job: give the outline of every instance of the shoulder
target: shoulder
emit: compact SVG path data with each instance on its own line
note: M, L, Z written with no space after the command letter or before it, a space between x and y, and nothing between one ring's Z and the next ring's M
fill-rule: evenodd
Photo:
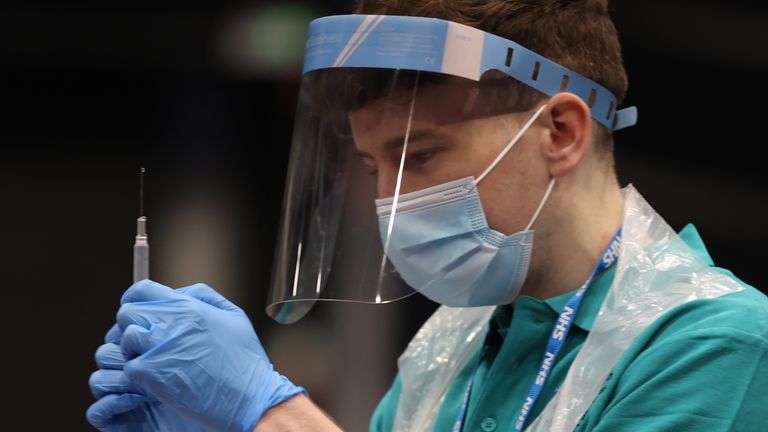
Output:
M712 334L719 333L749 335L759 339L768 340L768 296L736 277L731 271L716 266L696 228L690 223L680 231L679 236L695 255L712 270L737 282L743 289L737 292L711 299L696 299L687 302L669 311L648 329L658 337L664 338L678 334L687 334L698 331L708 331ZM693 279L706 278L708 275L693 273Z
M719 379L725 379L733 374L753 375L768 368L768 297L758 290L744 283L725 270L715 269L737 280L743 289L729 294L714 298L692 299L664 313L637 336L625 352L613 371L623 377L624 384L636 381L629 377L637 378L637 383L646 383L673 370L685 371L686 381L709 380L709 384L716 385ZM680 384L680 379L665 381L666 386Z
M394 421L397 409L402 386L399 374L398 373L391 387L379 403L371 418L370 427L370 432L385 432L392 431L394 426Z
M716 269L740 282L743 290L716 298L706 299L696 299L685 303L669 311L648 329L653 334L652 338L658 340L682 337L702 332L707 333L714 337L719 335L725 337L756 341L768 344L768 297L758 290L737 279L728 270Z

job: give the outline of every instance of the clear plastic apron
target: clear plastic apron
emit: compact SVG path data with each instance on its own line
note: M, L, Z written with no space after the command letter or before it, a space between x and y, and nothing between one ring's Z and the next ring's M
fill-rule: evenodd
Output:
M631 184L624 190L625 208L621 251L614 279L592 328L556 395L526 431L569 432L574 430L580 419L594 400L607 377L621 356L644 329L667 311L692 300L714 298L743 290L738 282L712 269L700 259L650 206ZM419 330L399 359L398 364L402 387L393 429L397 432L418 432L431 431L444 399L455 378L482 346L488 331L488 324L495 306L472 308L458 308L440 307Z

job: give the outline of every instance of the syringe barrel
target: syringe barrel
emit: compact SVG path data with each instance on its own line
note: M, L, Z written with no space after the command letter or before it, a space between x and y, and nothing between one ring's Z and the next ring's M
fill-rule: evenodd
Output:
M142 216L137 219L137 231L136 240L134 246L133 275L133 279L134 283L149 278L149 247L146 229L146 217Z
M134 283L149 278L149 245L146 241L146 237L141 241L139 240L139 236L137 236L137 240L134 246L133 275L133 279Z

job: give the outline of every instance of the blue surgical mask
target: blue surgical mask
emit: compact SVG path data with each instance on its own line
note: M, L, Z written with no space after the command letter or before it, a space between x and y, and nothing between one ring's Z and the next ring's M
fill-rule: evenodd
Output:
M405 282L435 302L448 306L463 307L508 304L517 297L524 283L530 263L534 233L531 228L553 188L556 179L551 180L539 206L528 225L523 231L507 236L489 227L476 186L500 161L519 140L543 110L543 105L528 121L479 178L468 177L409 193L376 201L380 233L385 253Z

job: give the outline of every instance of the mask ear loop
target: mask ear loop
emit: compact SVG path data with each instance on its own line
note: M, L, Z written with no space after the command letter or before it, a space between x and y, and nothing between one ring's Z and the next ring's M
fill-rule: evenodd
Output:
M511 141L507 145L490 165L486 169L474 182L475 186L486 177L489 172L500 162L530 127L543 111L547 104L543 104L536 112L524 125Z
M537 219L554 187L557 179L553 177L550 181L547 189L540 203L531 220L527 226L524 231L529 231Z
M486 169L474 182L475 186L486 177L491 170L501 161L540 115L546 106L544 103L533 115L494 160ZM550 182L540 203L532 218L524 231L528 231L538 218L556 183L556 179L553 177Z

